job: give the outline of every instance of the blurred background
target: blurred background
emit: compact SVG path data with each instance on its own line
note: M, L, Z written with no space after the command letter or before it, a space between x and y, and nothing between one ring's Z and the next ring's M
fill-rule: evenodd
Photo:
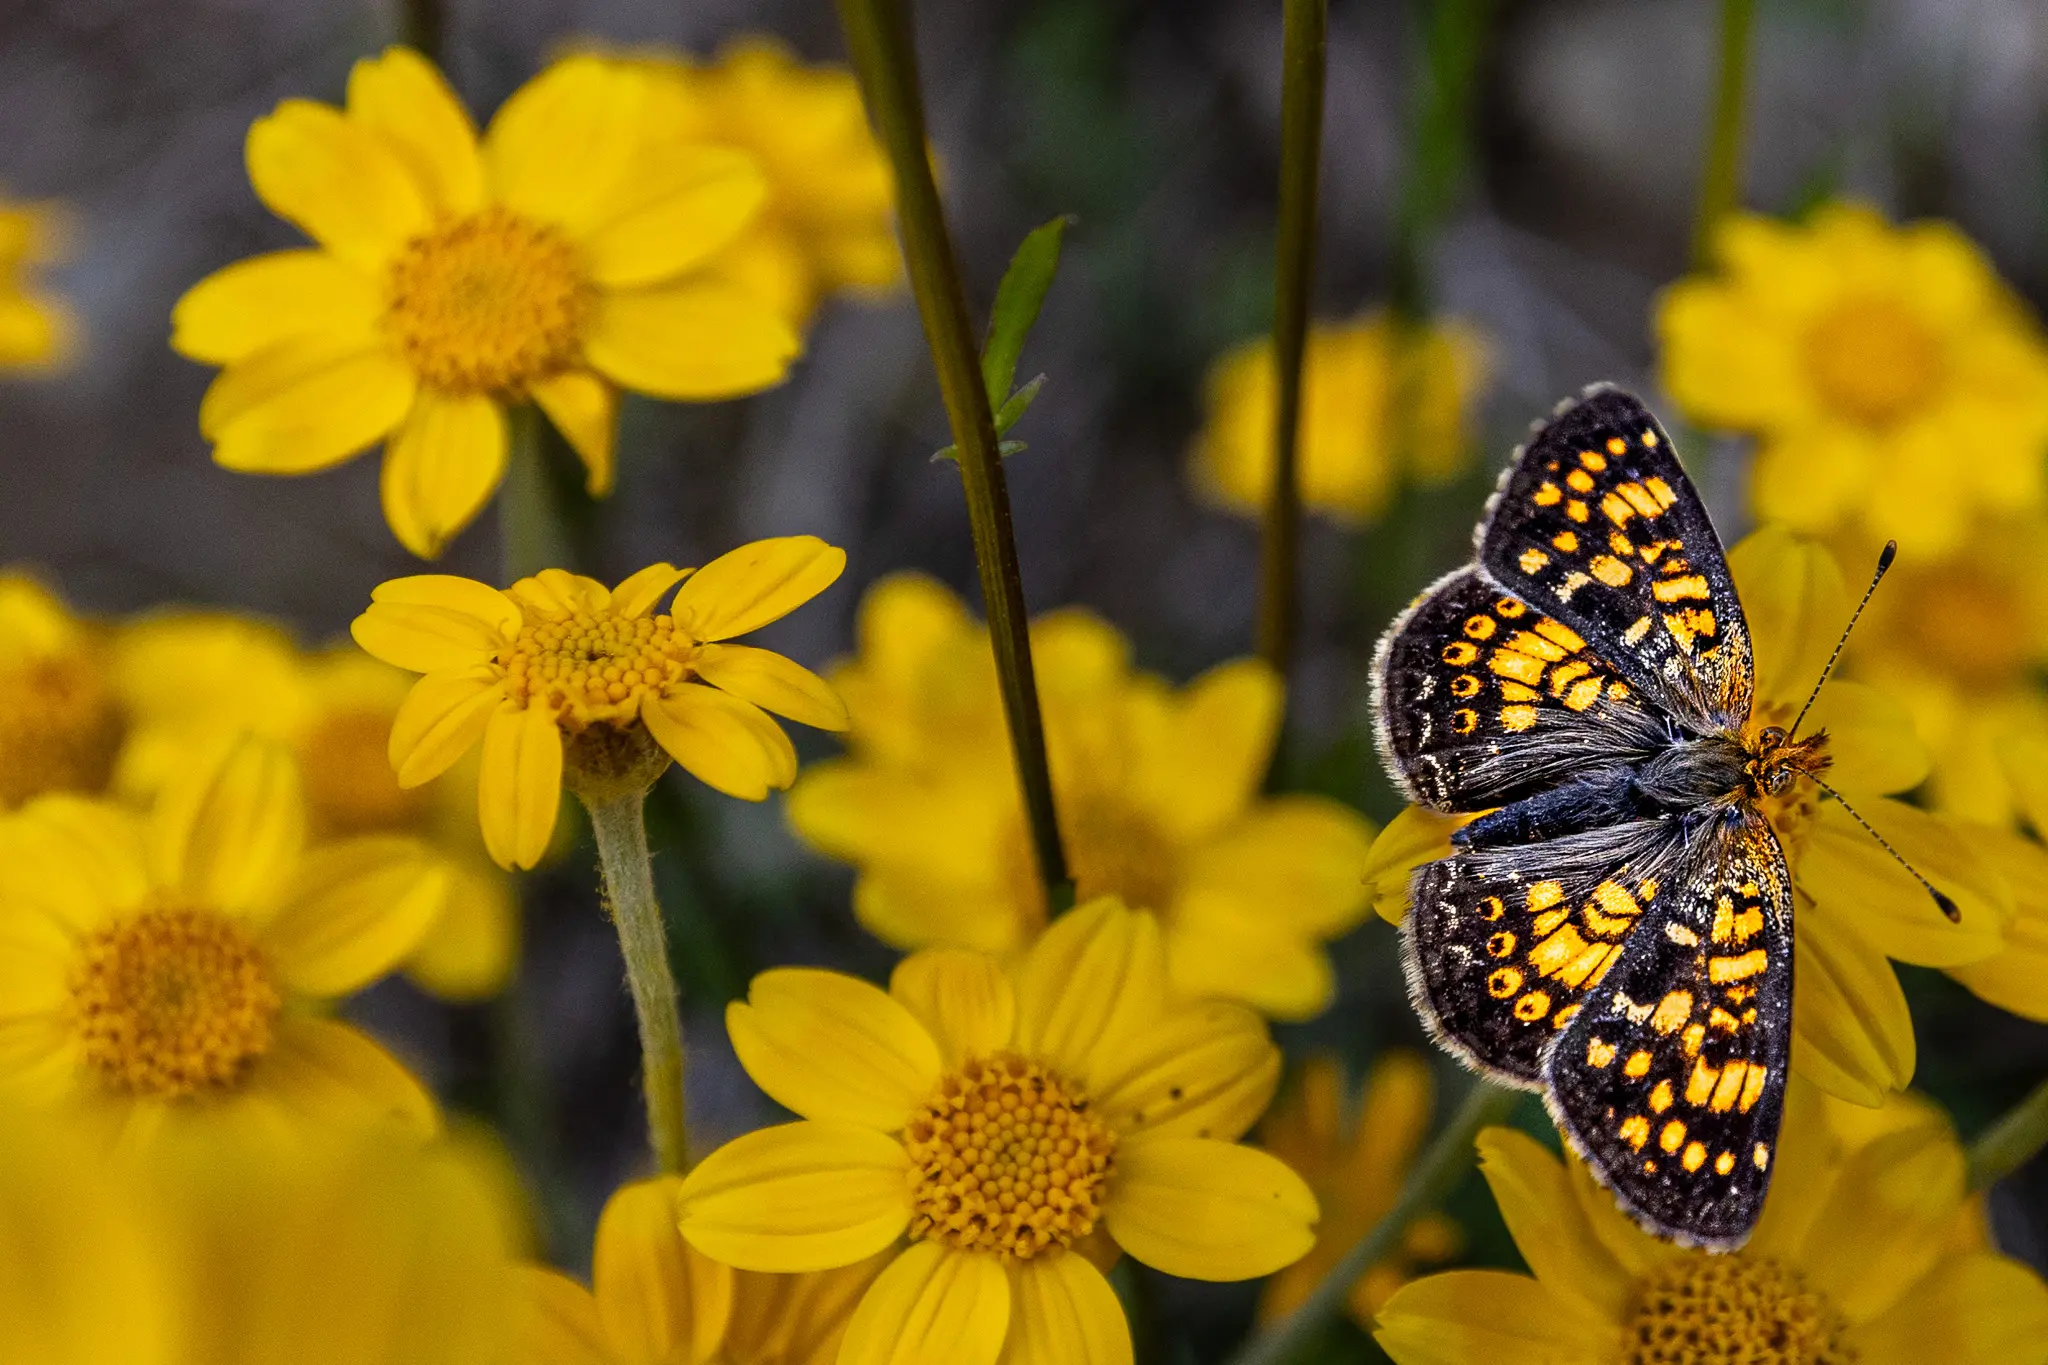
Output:
M1061 212L1078 217L1019 376L1048 376L1008 467L1027 593L1034 610L1084 603L1129 634L1140 664L1179 680L1250 649L1258 556L1254 523L1203 503L1186 476L1211 361L1270 326L1280 59L1279 5L1238 0L994 0L920 7L926 92L954 233L982 307L1023 232ZM1615 380L1655 399L1650 324L1655 291L1684 271L1714 66L1717 7L1702 0L1415 0L1399 6L1332 0L1317 317L1343 318L1393 299L1473 323L1485 337L1491 378L1472 409L1470 460L1451 483L1404 490L1363 530L1310 519L1304 551L1304 618L1286 754L1293 783L1332 793L1383 822L1399 808L1372 755L1363 704L1370 649L1388 618L1423 584L1464 557L1485 490L1526 424L1590 380ZM0 181L12 195L68 204L70 259L49 277L78 313L84 346L62 375L0 382L0 562L31 565L84 611L127 612L171 601L226 605L274 616L314 642L340 635L378 581L416 570L383 524L372 459L302 479L246 478L212 466L194 414L211 373L166 346L171 303L213 268L299 239L255 201L240 158L247 125L286 95L338 100L351 61L391 40L398 16L386 7L291 0L19 0L0 9ZM817 668L849 650L861 589L884 573L917 567L979 601L959 478L930 454L950 439L908 296L884 304L829 302L789 383L745 402L688 408L627 400L617 495L597 510L584 569L610 581L656 558L697 564L750 537L807 532L848 548L847 577L761 641ZM2048 294L2048 10L2030 0L1763 0L1758 13L1745 202L1778 213L1849 193L1906 217L1954 219L2038 310ZM525 977L506 1003L448 1007L393 981L350 1006L460 1107L503 1122L545 1182L549 1247L575 1265L604 1196L641 1158L631 1016L585 848L529 885ZM767 962L829 964L878 975L892 959L847 913L851 873L799 848L775 803L746 807L671 775L652 834L690 1007L693 1113L705 1146L773 1116L724 1046L719 1009ZM449 0L445 65L480 117L565 44L663 45L707 55L738 33L774 32L813 62L842 59L832 8L820 0ZM1983 1005L1939 973L1901 967L1919 1031L1919 1080L1971 1134L2048 1070L2048 1030ZM1392 931L1375 920L1338 945L1341 998L1320 1020L1280 1031L1292 1054L1332 1047L1357 1062L1394 1042L1426 1047L1400 984ZM1990 1212L2007 1251L2048 1267L2048 1163L2039 1160L1993 1193ZM1680 436L1728 542L1741 535L1740 448ZM1234 1338L1252 1291L1166 1286L1191 1344ZM1476 1180L1453 1207L1478 1262L1514 1257ZM446 556L445 569L495 581L500 549L488 514ZM516 1095L502 1081L508 1048L532 1052L540 1084ZM807 759L834 747L806 732Z

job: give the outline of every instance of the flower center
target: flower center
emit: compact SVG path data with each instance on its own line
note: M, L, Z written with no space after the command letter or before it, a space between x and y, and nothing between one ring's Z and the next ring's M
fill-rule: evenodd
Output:
M1066 803L1069 850L1077 897L1083 900L1107 894L1119 895L1127 905L1164 914L1170 909L1179 869L1170 844L1150 821L1119 799L1082 797Z
M1886 613L1882 644L1971 689L1991 691L2017 683L2040 654L2041 625L2019 589L2021 569L2010 576L1987 571L1983 565L1950 561L1915 570L1899 590Z
M428 802L425 788L407 789L400 787L386 754L392 719L390 713L367 709L335 712L322 719L305 737L299 750L309 810L316 830L324 838L413 827L423 819Z
M565 369L577 356L591 298L575 247L557 231L499 207L491 207L414 238L391 264L385 324L405 358L426 383L447 392L466 394L516 390Z
M912 1163L913 1239L932 1239L959 1250L994 1253L1006 1259L1027 1259L1084 1238L1096 1225L1112 1168L1116 1138L1089 1109L1085 1096L1039 1065L1010 1053L969 1061L960 1072L947 1076L904 1131Z
M1898 304L1879 297L1847 300L1817 320L1806 337L1807 361L1811 378L1827 403L1849 419L1871 426L1885 426L1900 419L1928 401L1940 378L1941 358L1935 339L1920 320Z
M1740 1255L1691 1254L1674 1260L1641 1282L1623 1330L1622 1365L1851 1365L1859 1356L1846 1339L1844 1320L1828 1300L1808 1287L1799 1273L1772 1261Z
M61 655L32 662L0 680L0 809L12 808L41 793L56 791L98 792L108 783L124 730L118 707L99 670L90 659L76 655Z
M506 670L508 695L522 705L536 700L552 708L566 727L577 731L597 720L624 726L636 720L641 696L689 679L695 643L677 629L670 615L629 617L579 612L572 616L526 624L498 660Z
M113 1088L129 1095L178 1099L228 1088L268 1049L282 1000L261 951L239 926L217 913L172 907L153 910L95 932L85 940L69 980L71 1018L88 1064Z

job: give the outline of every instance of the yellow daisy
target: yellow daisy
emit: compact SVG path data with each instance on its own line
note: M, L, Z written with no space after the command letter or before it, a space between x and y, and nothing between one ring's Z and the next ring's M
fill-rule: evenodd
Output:
M805 1275L776 1275L733 1270L696 1250L679 1233L681 1178L663 1177L622 1187L608 1201L597 1228L591 1289L562 1273L534 1265L518 1268L511 1365L834 1365L848 1320L879 1266L878 1259Z
M779 39L751 34L730 41L710 64L671 58L650 59L646 68L683 97L674 133L685 140L738 147L754 156L767 180L767 198L759 220L709 263L711 270L759 293L800 329L824 297L844 290L872 296L899 286L904 268L893 222L893 177L873 138L854 74L840 67L804 65Z
M1043 617L1033 625L1033 649L1062 835L1081 899L1110 893L1161 916L1173 980L1187 992L1243 1000L1278 1018L1299 1019L1321 1012L1334 990L1324 943L1359 923L1369 908L1360 874L1373 831L1359 814L1323 797L1260 795L1282 708L1281 683L1264 664L1250 659L1224 664L1181 689L1132 668L1127 643L1112 627L1086 612L1069 610ZM1047 908L1031 855L987 634L947 589L921 576L899 576L875 585L861 605L858 657L832 673L853 717L849 757L810 767L790 795L789 818L806 842L859 868L854 908L863 925L896 947L950 944L1006 955L1027 946L1047 921Z
M1694 422L1753 434L1759 439L1750 485L1758 516L1811 532L1856 529L1879 541L1896 536L1909 555L1955 548L1975 512L2008 514L2041 508L2048 441L2048 353L2034 320L1978 248L1951 225L1933 221L1894 228L1867 206L1837 203L1795 226L1748 214L1731 218L1716 232L1716 271L1682 281L1664 292L1657 315L1665 387Z
M38 270L60 257L63 245L59 213L51 205L11 201L0 197L0 369L44 370L62 362L72 349L74 324L68 309L41 289L35 277Z
M1904 710L1867 684L1834 679L1823 688L1801 733L1827 733L1828 783L1961 909L1961 923L1950 923L1923 887L1834 801L1825 799L1808 777L1764 807L1785 850L1794 883L1796 942L1793 1067L1835 1094L1872 1107L1911 1081L1917 1056L1912 1021L1891 960L1954 970L1998 955L2016 908L2012 885L1983 850L1976 831L1886 796L1918 787L1928 771L1927 757ZM1750 625L1756 673L1753 726L1789 726L1804 703L1849 616L1852 601L1836 563L1822 548L1768 527L1735 546L1727 558ZM1451 820L1403 814L1384 835L1406 866L1376 857L1366 873L1382 891L1421 862L1448 855ZM1391 919L1405 912L1406 896L1381 895L1379 903Z
M246 148L251 182L262 202L312 236L317 247L253 257L216 273L187 292L174 310L172 346L189 358L225 367L201 403L200 425L224 468L290 475L329 467L389 437L381 488L391 529L415 553L431 558L479 511L499 482L507 457L506 403L536 402L585 462L592 493L609 491L618 387L683 400L727 399L779 381L801 346L789 323L750 293L700 269L748 226L765 194L761 172L744 152L677 141L661 118L666 107L651 78L626 65L580 55L553 65L509 98L482 141L440 74L418 54L399 47L355 64L345 108L291 99L251 127Z
M1305 355L1298 457L1302 504L1347 525L1376 521L1405 479L1440 483L1465 468L1470 450L1468 415L1487 373L1486 351L1475 329L1456 321L1439 321L1409 332L1397 347L1398 328L1386 311L1374 311L1346 323L1312 325ZM1257 516L1270 497L1275 457L1277 378L1270 336L1239 345L1215 361L1208 378L1206 423L1193 451L1191 475L1204 496L1228 509Z
M1341 1258L1393 1208L1430 1121L1434 1084L1427 1062L1415 1053L1395 1048L1378 1056L1354 1105L1347 1111L1341 1065L1332 1057L1311 1057L1291 1090L1261 1122L1258 1142L1302 1175L1315 1194L1323 1214L1313 1250L1271 1278L1260 1298L1258 1316L1264 1322L1276 1321L1298 1308ZM1463 1240L1456 1224L1440 1213L1427 1213L1411 1223L1393 1253L1369 1269L1353 1286L1346 1304L1359 1324L1368 1326L1381 1304L1421 1266L1451 1260Z
M831 688L813 673L771 651L725 642L779 619L831 585L844 569L845 553L812 536L753 541L694 571L656 563L612 588L553 568L502 591L468 579L430 574L385 582L351 627L355 640L374 657L424 676L411 688L390 731L389 756L402 788L430 782L481 741L478 805L485 845L501 867L533 867L552 838L564 780L598 801L649 786L671 759L720 792L754 801L789 785L796 775L795 749L768 711L820 728L844 729L846 712ZM655 614L656 605L679 584L668 614Z
M98 793L106 788L119 752L125 723L111 679L106 641L101 630L77 619L56 595L26 573L0 571L0 812L47 792Z
M456 1001L483 997L501 989L516 961L519 929L511 884L484 851L473 815L474 772L452 773L415 789L400 788L387 756L388 737L412 679L350 646L304 654L286 632L262 621L226 612L178 611L149 615L125 625L114 639L115 672L129 726L116 785L130 799L146 799L184 767L241 733L257 733L288 748L299 763L311 833L317 839L373 834L416 836L446 875L447 894L440 916L402 965L407 974L429 991Z
M405 1068L359 1031L323 1016L320 1007L382 976L412 948L440 908L444 880L412 841L369 836L306 847L304 805L290 758L274 746L250 739L166 791L147 820L112 804L59 795L41 797L0 823L0 1088L81 1112L132 1142L211 1125L303 1135L354 1121L395 1118L424 1129L435 1123L432 1102Z
M1257 1016L1230 1003L1177 1004L1169 988L1156 921L1104 898L1059 919L1013 969L965 949L931 949L904 960L886 991L851 977L812 969L777 969L755 977L748 1000L728 1006L728 1032L748 1074L801 1121L756 1131L717 1149L683 1181L682 1235L711 1258L751 1271L802 1272L845 1266L898 1247L854 1311L839 1356L842 1365L898 1361L906 1338L922 1342L920 1358L972 1365L1012 1362L1129 1365L1132 1348L1120 1305L1098 1265L1121 1250L1168 1274L1213 1281L1260 1277L1296 1260L1312 1246L1316 1201L1303 1181L1272 1155L1234 1143L1271 1096L1280 1060Z
M1498 1365L1502 1362L1685 1365L1740 1361L1768 1365L1995 1365L2039 1365L2048 1359L2048 1287L2032 1269L1965 1235L1964 1155L1941 1115L1895 1100L1903 1115L1860 1143L1835 1131L1822 1096L1796 1085L1788 1094L1782 1154L1758 1230L1742 1250L1724 1255L1677 1248L1649 1237L1618 1211L1575 1158L1563 1163L1531 1138L1507 1129L1488 1129L1479 1140L1483 1172L1531 1273L1463 1269L1416 1280L1395 1293L1380 1312L1377 1340L1398 1365Z

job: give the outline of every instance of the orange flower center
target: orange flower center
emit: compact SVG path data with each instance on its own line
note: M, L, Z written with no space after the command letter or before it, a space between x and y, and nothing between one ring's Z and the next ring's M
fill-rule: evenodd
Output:
M1076 794L1064 789L1056 791L1061 831L1078 901L1114 894L1131 907L1150 910L1164 917L1170 911L1180 875L1180 860L1174 846L1152 822L1123 799L1110 794ZM1028 937L1049 918L1027 824L1020 814L1010 832L1003 860Z
M2016 566L2014 576L1988 571L1987 567L1967 562L1951 562L1919 567L1906 576L1886 615L1882 646L1977 691L1995 691L2021 682L2033 664L2042 657L2042 624L2035 609L2025 600L2016 576L2027 571Z
M695 675L690 665L696 643L677 629L671 616L621 617L608 611L527 623L499 659L506 672L509 697L522 704L537 700L553 709L565 727L578 731L596 720L622 725L635 721L643 694L658 693Z
M238 925L217 913L173 907L152 910L87 936L69 978L71 1020L88 1064L115 1090L134 1096L179 1099L232 1087L270 1046L282 999L261 951Z
M94 660L80 655L62 655L34 661L0 679L0 810L16 806L37 795L54 791L99 792L108 782L119 749L123 727L119 709Z
M1846 1326L1840 1313L1796 1271L1769 1260L1745 1256L1694 1253L1673 1260L1641 1281L1623 1328L1622 1363L1634 1365L1852 1365L1859 1355L1846 1338Z
M1927 403L1941 378L1942 360L1936 339L1923 322L1902 306L1882 297L1846 299L1812 325L1806 339L1807 363L1812 380L1824 400L1841 415L1867 426L1891 425Z
M439 390L460 394L515 392L567 368L577 357L590 310L590 292L576 248L557 230L495 206L433 229L409 242L390 267L386 326L404 356L423 381Z
M1036 1063L1009 1053L970 1061L957 1073L946 1077L904 1132L912 1163L913 1239L933 1239L953 1248L1021 1260L1071 1245L1091 1232L1100 1216L1117 1140L1076 1089Z
M425 788L400 788L386 753L393 716L388 712L366 709L334 712L313 727L300 745L300 758L310 815L320 836L337 837L414 827L423 819L428 802Z

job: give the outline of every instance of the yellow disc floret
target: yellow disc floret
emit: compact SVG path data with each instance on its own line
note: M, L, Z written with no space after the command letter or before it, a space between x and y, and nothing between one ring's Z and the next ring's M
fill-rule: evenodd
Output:
M178 1099L232 1087L269 1047L282 999L261 950L238 925L217 913L189 908L162 908L146 912L95 932L85 940L69 980L70 1014L86 1062L111 1087L131 1096Z
M592 295L576 247L557 230L495 205L426 233L407 244L390 266L386 326L402 354L425 383L447 392L463 394L513 392L570 367L577 358Z
M94 793L105 788L120 746L123 725L116 701L95 662L81 655L66 654L33 661L0 677L0 809L11 808L43 792L64 791Z
M575 731L597 720L626 725L636 718L642 697L693 677L690 661L697 645L667 615L630 617L582 611L555 619L529 620L500 657L509 697L522 704L537 702L552 708L565 728Z
M1840 415L1868 426L1886 426L1924 407L1941 377L1941 349L1926 325L1899 303L1880 297L1849 297L1822 315L1812 326L1806 338L1808 368L1817 391Z
M340 710L324 717L307 732L298 749L309 814L321 835L332 837L407 829L424 819L429 802L424 788L401 788L386 756L393 715L383 710Z
M1799 1273L1774 1261L1740 1255L1697 1255L1675 1259L1642 1281L1623 1329L1622 1365L1851 1365L1859 1356L1847 1340L1844 1319L1826 1298L1809 1287Z
M1085 1237L1098 1221L1115 1150L1115 1135L1089 1111L1088 1102L1076 1089L1037 1064L1012 1054L970 1060L959 1072L946 1077L907 1128L904 1137L912 1162L913 1238L935 1240L955 1249L1026 1259Z

